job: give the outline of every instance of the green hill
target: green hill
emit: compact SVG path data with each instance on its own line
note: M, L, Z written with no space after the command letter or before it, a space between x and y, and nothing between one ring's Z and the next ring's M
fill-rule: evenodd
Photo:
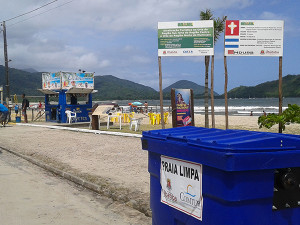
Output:
M37 72L38 73L32 73L12 68L9 68L9 75L10 93L11 95L15 94L20 95L23 93L26 93L26 95L37 95L41 96L42 94L36 89L41 88L42 84L42 78L41 73ZM5 77L5 69L4 67L0 65L0 85L3 85L5 91L6 78Z
M157 91L149 87L133 82L124 79L120 79L111 75L106 75L104 76L95 76L95 88L99 92L94 94L93 99L98 100L112 100L116 99L120 100L125 99L158 99L159 95ZM10 95L16 94L20 96L23 92L28 96L40 96L44 95L36 89L42 88L42 77L41 72L32 73L12 68L9 68ZM5 92L5 86L6 82L5 75L5 68L0 65L0 85L3 85Z
M228 92L228 97L231 98L249 98L249 97L253 98L278 97L278 80L277 80L267 82L254 86L241 86L233 89ZM283 96L286 97L300 97L300 75L288 75L284 77L283 78L282 84Z
M99 92L94 95L96 99L101 100L116 100L137 99L158 99L159 95L157 91L152 88L127 80L118 78L111 75L106 75L102 76L95 76L95 88Z
M110 100L141 99L159 99L159 93L152 88L127 80L118 78L111 75L106 75L102 76L95 76L95 89L99 91L94 96L94 100ZM11 68L9 69L10 91L11 95L15 94L20 95L25 92L27 96L31 95L40 96L43 94L36 90L42 87L42 80L41 72L36 72L32 73L21 70ZM228 92L228 98L253 98L278 97L278 80L274 80L250 87L245 86L241 86L233 89ZM204 94L204 87L193 82L185 80L181 80L167 87L163 90L165 99L170 99L171 88L194 89L194 98L203 98ZM283 78L283 97L300 97L300 75L288 75ZM5 77L5 72L4 67L0 65L0 85L5 86L6 82ZM216 98L221 98L225 95L219 95L215 92Z
M169 86L164 89L163 90L164 94L164 98L169 99L170 99L170 95L171 91L172 88L179 89L193 89L194 94L194 98L202 98L204 97L205 87L197 84L193 82L186 80L180 80ZM218 93L214 92L214 95L216 96L220 95ZM210 94L210 88L209 90L209 96Z

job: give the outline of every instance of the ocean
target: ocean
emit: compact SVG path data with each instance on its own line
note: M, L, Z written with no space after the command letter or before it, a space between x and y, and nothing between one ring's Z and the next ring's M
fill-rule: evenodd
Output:
M238 99L228 99L228 109L229 115L250 115L251 110L254 113L252 114L257 116L262 115L264 110L267 114L270 113L278 113L278 108L279 102L278 98L260 98ZM141 100L135 99L137 100L114 100L118 105L126 108L130 106L127 104L135 101L139 101L143 103L147 101L150 109L151 107L153 112L159 112L160 104L160 100ZM225 99L215 99L215 115L223 115L225 112ZM198 114L204 114L204 99L194 99L194 112ZM300 98L283 98L283 110L287 108L288 104L295 104L300 105ZM171 109L171 100L164 100L163 102L164 106L164 110L167 110ZM102 101L101 103L106 103L110 101ZM209 101L209 113L210 111L210 99Z

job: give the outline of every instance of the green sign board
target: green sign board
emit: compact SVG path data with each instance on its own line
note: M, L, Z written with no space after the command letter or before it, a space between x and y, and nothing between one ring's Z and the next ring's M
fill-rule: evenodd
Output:
M179 22L162 22L158 23L158 56L197 56L214 55L214 44L213 40L214 36L213 20L208 20L206 21L201 21Z

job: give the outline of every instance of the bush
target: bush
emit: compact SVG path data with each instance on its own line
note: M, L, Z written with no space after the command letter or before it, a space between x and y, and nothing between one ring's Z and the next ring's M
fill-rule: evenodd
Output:
M265 127L269 129L273 126L277 124L281 124L283 130L285 130L285 126L290 124L291 123L300 123L300 106L293 104L294 105L289 104L287 109L283 111L284 112L280 115L272 113L273 114L269 114L266 116L263 115L258 118L258 123L260 128Z

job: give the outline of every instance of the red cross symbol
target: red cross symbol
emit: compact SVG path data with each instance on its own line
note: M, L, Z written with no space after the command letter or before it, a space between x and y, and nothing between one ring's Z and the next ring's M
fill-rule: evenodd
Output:
M237 36L239 35L239 20L226 20L226 26L225 35L228 36L228 35Z

